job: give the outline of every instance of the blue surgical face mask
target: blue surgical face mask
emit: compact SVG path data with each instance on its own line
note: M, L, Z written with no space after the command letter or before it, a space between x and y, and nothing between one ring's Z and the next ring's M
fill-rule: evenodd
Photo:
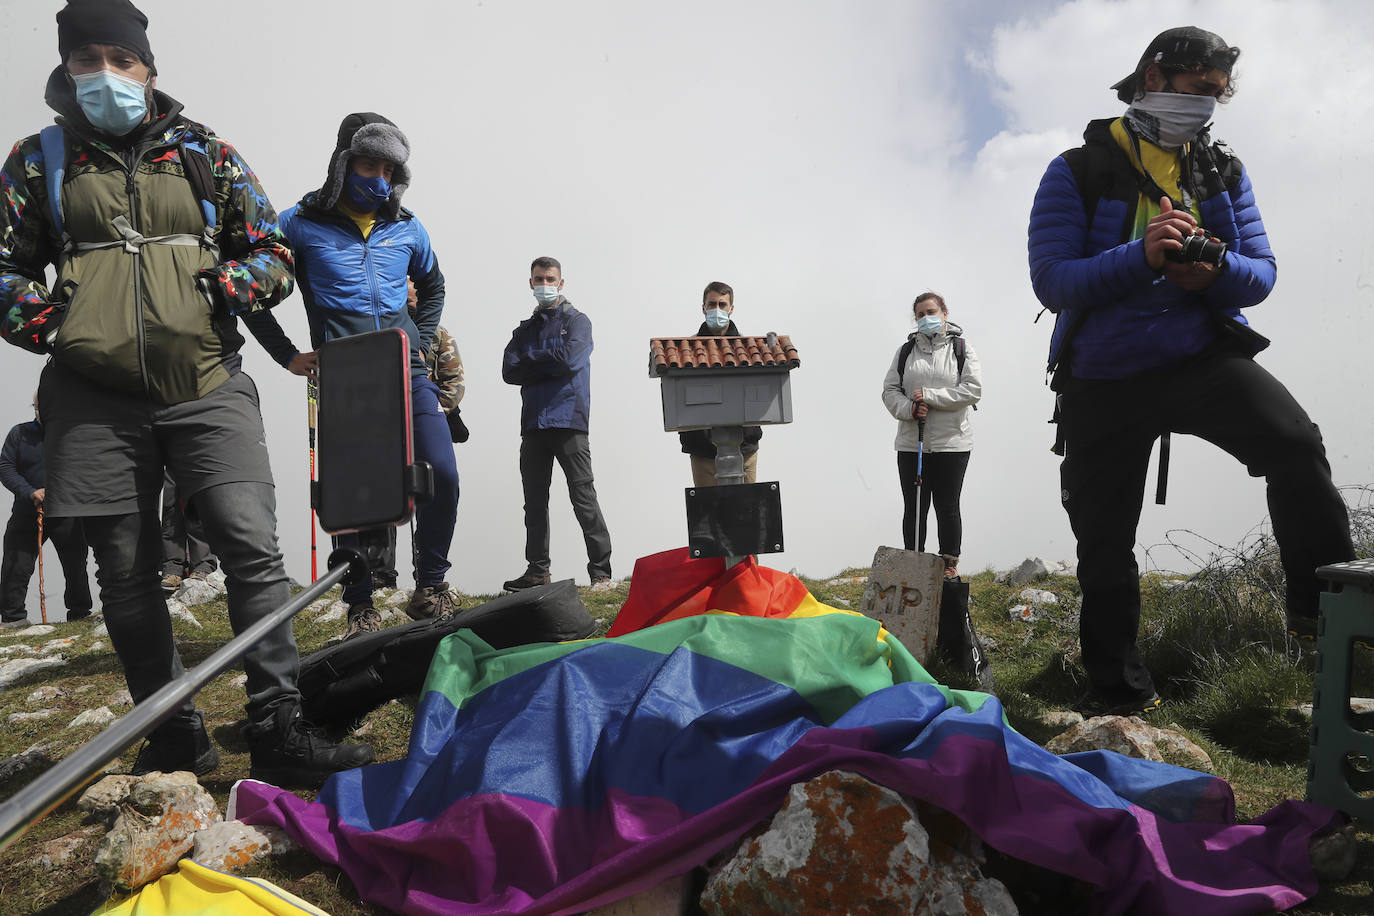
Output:
M103 69L92 73L72 76L78 102L88 121L99 130L114 136L124 136L145 118L148 112L146 84Z
M375 210L388 200L391 194L391 185L384 176L363 177L351 171L345 179L345 191L350 202L362 210L368 212Z
M725 330L728 326L730 322L730 315L726 311L716 308L706 310L705 315L705 322L710 329L717 331Z
M937 315L923 315L917 321L917 330L921 333L932 337L943 329L944 325L943 317Z
M542 307L548 307L555 303L558 299L560 294L558 286L554 285L537 285L533 287L533 295Z

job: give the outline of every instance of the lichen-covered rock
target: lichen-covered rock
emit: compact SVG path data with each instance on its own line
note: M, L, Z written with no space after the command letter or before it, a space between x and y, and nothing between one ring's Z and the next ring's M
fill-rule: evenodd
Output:
M125 800L134 785L139 781L141 777L125 774L109 775L87 788L78 799L77 804L78 810L84 811L91 817L104 823L107 827L113 824L119 813L119 804Z
M1058 596L1053 593L1043 589L1025 588L1018 595L1018 601L1038 606L1057 606L1059 602Z
M68 636L50 640L39 649L40 654L50 654L59 650L69 648L75 646L78 641L78 637Z
M191 856L197 863L221 871L231 872L238 871L271 855L280 855L299 849L299 845L282 828L272 825L250 826L236 820L218 822L194 835Z
M1209 755L1184 735L1174 730L1155 728L1138 717L1097 716L1073 725L1047 743L1046 748L1057 755L1093 750L1108 750L1132 757L1163 762L1167 751L1173 762L1192 768L1212 772L1213 765Z
M169 615L172 619L180 620L193 626L199 628L202 626L199 621L184 603L174 596L167 599L166 603Z
M743 841L732 858L712 875L701 898L701 906L713 916L749 913L788 914L851 913L935 916L978 916L1016 914L1014 903L1001 882L983 877L973 859L947 842L933 842L912 804L900 795L851 773L836 770L791 787L786 803L763 831Z
M114 721L116 717L113 712L106 707L102 706L86 710L79 714L68 724L66 728L73 728L88 725L94 725L102 727Z
M221 819L214 799L195 780L193 774L184 773L154 774L139 778L119 806L119 814L96 854L95 861L97 874L119 891L131 891L172 871L178 860L192 848L194 834Z
M44 843L39 853L28 861L39 869L50 870L70 864L82 849L92 843L104 830L98 826L84 828L64 836L55 838Z
M9 714L6 718L6 722L10 724L19 724L28 721L43 720L51 717L55 714L55 710L49 708L26 712L18 712Z
M345 619L348 607L347 603L341 600L336 600L314 618L318 622L326 622Z
M67 688L56 685L44 685L34 690L26 699L28 703L32 703L47 702L68 695L72 692Z
M121 688L111 695L107 702L106 706L116 706L133 705L133 701L130 693L127 688Z
M0 688L8 687L18 682L28 676L42 670L62 666L68 664L61 655L14 659L0 664Z
M2 636L9 637L33 637L49 635L55 632L55 627L49 624L34 624L23 629L6 631Z
M183 606L190 607L207 603L216 599L225 593L222 582L218 586L208 579L186 578L173 596L173 600L180 602Z
M1026 585L1032 582L1050 575L1050 570L1040 557L1026 559L1014 569L998 574L995 578L995 582L1009 585L1014 587Z

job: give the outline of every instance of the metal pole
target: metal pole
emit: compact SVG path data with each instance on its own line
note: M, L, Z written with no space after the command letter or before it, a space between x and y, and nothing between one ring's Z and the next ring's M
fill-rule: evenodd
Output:
M83 786L107 764L135 742L172 716L190 697L231 666L262 638L278 626L288 623L295 614L347 576L357 559L338 563L323 577L299 593L288 602L235 637L193 669L165 685L90 741L59 762L11 798L0 804L0 851L13 843L34 823L50 812Z

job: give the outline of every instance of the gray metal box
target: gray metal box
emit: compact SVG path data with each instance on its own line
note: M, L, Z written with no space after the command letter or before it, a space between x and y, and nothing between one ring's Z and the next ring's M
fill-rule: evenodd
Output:
M753 367L741 370L725 368L697 368L685 370L669 370L661 377L661 392L665 431L680 431L725 426L753 426L792 423L789 368L781 365L776 370Z

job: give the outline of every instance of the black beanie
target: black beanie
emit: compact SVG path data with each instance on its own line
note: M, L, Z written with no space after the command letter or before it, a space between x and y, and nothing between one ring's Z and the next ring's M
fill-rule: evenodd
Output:
M57 13L59 55L64 63L73 51L89 44L109 44L119 46L135 52L146 65L155 72L154 59L146 32L148 18L128 0L68 0L67 6Z

